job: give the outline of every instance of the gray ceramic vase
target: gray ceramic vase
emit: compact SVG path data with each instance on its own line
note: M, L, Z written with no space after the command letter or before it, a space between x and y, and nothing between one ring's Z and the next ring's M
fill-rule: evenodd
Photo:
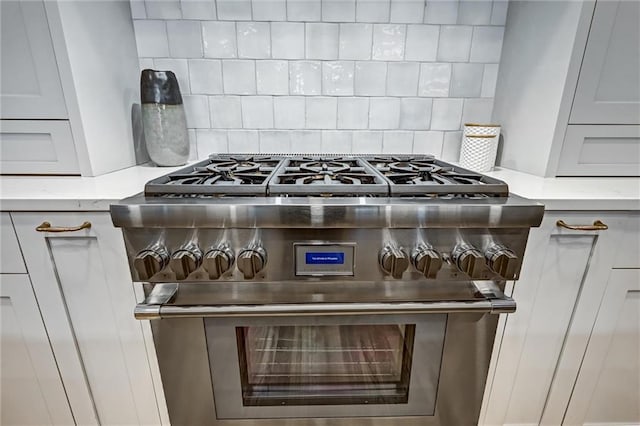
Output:
M178 82L174 73L170 71L159 71L147 69L142 71L140 84L141 90L142 118L146 147L150 158L157 166L178 166L186 163L189 156L189 144L185 113L181 94L179 88Z

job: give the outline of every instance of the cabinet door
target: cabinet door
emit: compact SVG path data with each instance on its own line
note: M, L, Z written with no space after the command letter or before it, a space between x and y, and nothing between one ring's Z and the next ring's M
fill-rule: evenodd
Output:
M154 388L140 323L133 318L132 310L136 302L120 230L113 227L108 213L11 213L33 285L60 369L75 419L79 424L128 425L140 424L153 425L160 423ZM74 227L86 221L91 222L91 228L68 232L36 232L35 228L46 220L56 227Z
M0 61L1 65L0 74L1 83L0 103L1 119L64 119L68 118L64 97L43 1L4 1L0 1Z
M640 50L640 1L597 1L580 72L569 122L571 124L640 124Z
M1 274L0 282L0 424L16 426L21 425L70 425L74 422L56 364L29 279L27 274Z
M507 316L505 328L500 345L493 383L488 395L485 414L481 419L485 425L520 424L539 424L545 411L549 391L557 375L556 367L565 347L568 330L575 321L574 311L579 301L586 299L592 302L599 299L597 294L613 264L617 247L616 242L620 241L625 231L626 216L586 212L582 213L547 213L540 228L531 230L520 278L514 286L513 296L518 304L516 312ZM610 228L605 231L577 231L565 229L556 225L559 218L570 224L591 224L596 219L602 219Z
M563 423L569 425L599 424L603 425L622 424L640 424L640 269L613 269L609 278L604 296L588 344Z

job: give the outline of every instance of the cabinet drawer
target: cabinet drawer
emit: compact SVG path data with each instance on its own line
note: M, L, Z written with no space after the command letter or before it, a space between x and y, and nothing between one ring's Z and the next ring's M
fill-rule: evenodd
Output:
M10 273L14 274L19 273L27 273L18 242L9 213L0 213L0 269L0 273L6 274Z
M79 174L79 166L70 126L68 121L62 120L1 120L0 125L0 167L3 174Z
M634 125L569 125L566 132L559 163L557 176L640 176L640 126Z

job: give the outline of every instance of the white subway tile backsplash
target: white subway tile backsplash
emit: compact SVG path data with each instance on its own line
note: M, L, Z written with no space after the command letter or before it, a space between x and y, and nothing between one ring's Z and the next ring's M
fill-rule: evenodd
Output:
M274 97L274 114L275 128L282 129L301 129L305 128L305 98L292 96L293 97Z
M252 5L253 21L286 21L286 0L252 0Z
M338 131L332 130L322 130L321 149L321 153L344 153L346 154L351 153L352 145L352 132L342 130Z
M482 79L484 68L484 64L464 63L455 63L453 66L450 94L453 97L478 97L481 95Z
M217 15L219 20L240 21L248 21L252 19L251 8L251 0L216 0L217 8Z
M256 61L257 94L284 95L288 94L289 88L289 79L288 62L280 60L267 60L263 61Z
M208 21L202 23L202 34L204 49L204 57L211 58L237 58L237 48L235 23L229 22Z
M400 124L400 128L410 130L425 130L430 128L432 105L432 99L426 98L401 98Z
M222 130L200 129L196 129L196 136L197 150L199 158L206 158L208 155L218 153L225 153L229 152L227 135L227 131Z
M334 61L332 62L322 62L322 68L323 82L322 87L324 95L335 96L352 96L354 91L354 62L348 61Z
M478 0L464 0L460 2L458 12L458 23L466 25L489 25L491 20L492 8L492 1Z
M433 99L431 126L431 130L456 130L460 129L463 105L463 100L451 98L443 99Z
M471 47L470 62L494 63L498 63L500 59L504 31L504 27L491 26L485 27L480 26L474 27Z
M384 96L386 92L387 63L383 62L355 62L355 95L360 96Z
M306 127L309 129L336 129L337 107L337 98L333 97L305 97L306 105Z
M196 130L194 129L188 129L189 151L188 161L193 161L198 159L197 145L196 136Z
M401 131L384 131L382 152L388 154L401 154L412 153L413 149L413 132Z
M320 149L321 143L321 131L315 130L295 130L290 132L291 148L291 152L296 153L316 153Z
M185 110L187 126L189 128L210 128L209 105L207 96L199 95L183 95L183 101Z
M228 130L228 144L230 152L239 153L255 153L259 151L259 140L258 131L254 130Z
M180 0L180 5L183 19L204 20L216 20L215 2L212 0Z
M405 23L423 23L425 4L425 0L391 0L390 17L390 22Z
M390 0L356 0L356 22L368 22L385 23L389 21L390 9Z
M458 131L452 132L445 132L444 136L442 152L442 160L447 161L452 161L456 162L459 161L459 157L462 138L462 132Z
M270 30L270 24L266 22L236 22L237 33L238 55L239 58L255 58L260 59L269 58L271 55Z
M290 94L295 95L317 95L321 94L321 63L313 61L295 61L289 63L289 72Z
M446 24L456 24L458 13L458 0L426 0L426 4L424 20L425 23L445 25Z
M462 118L462 123L491 123L492 112L493 108L493 98L479 98L477 99L465 99L464 102Z
M289 134L287 131L275 130L264 130L259 132L259 152L264 153L289 153L291 149L291 144Z
M241 109L241 101L239 96L215 96L209 98L211 127L214 128L243 128Z
M322 0L322 21L329 22L354 22L355 18L356 0Z
M414 131L413 152L415 154L422 154L433 155L437 158L441 157L444 136L443 132L437 131Z
M437 56L438 43L440 30L439 26L433 25L408 25L407 28L406 49L405 58L406 60L425 61L435 61Z
M302 21L306 22L315 21L320 21L321 17L321 0L287 0L287 19L290 21Z
M482 84L481 97L494 97L495 93L498 73L498 64L485 64L484 69Z
M141 57L165 57L169 56L168 42L165 21L145 20L135 20L134 25L135 35L138 54Z
M438 97L446 97L449 95L449 91L451 78L451 63L423 63L421 66L418 92L419 96Z
M172 71L176 76L181 93L186 94L192 93L190 88L189 73L189 69L186 59L172 59L162 58L153 60L153 68L157 70Z
M369 98L338 98L337 107L337 127L340 129L366 129L368 125L369 105Z
M369 119L369 129L398 129L400 120L400 99L396 98L370 98Z
M356 24L340 24L339 49L339 55L340 59L362 59L366 60L371 58L372 35L372 30L373 26L370 24L363 24L360 23Z
M255 66L255 61L247 60L222 60L224 93L229 94L256 94Z
M241 100L242 120L244 128L266 129L274 127L273 110L273 101L271 96L242 96Z
M222 77L222 70L220 60L206 59L193 59L189 61L189 77L191 88L191 92L194 94L223 94Z
M382 153L383 135L383 131L355 131L352 135L352 153L357 154L378 154Z
M305 30L304 23L280 22L271 22L271 43L272 57L280 59L304 59Z
M508 7L508 0L494 0L493 5L490 23L493 25L497 25L504 26L506 22Z
M373 30L373 39L372 58L378 60L402 60L404 57L404 48L406 25L384 24L375 24Z
M472 27L468 26L442 26L440 32L437 60L443 62L468 62L472 36Z
M145 1L146 17L149 19L178 19L182 18L179 0L164 0L162 1L152 0Z
M331 23L309 23L304 27L306 28L305 41L305 48L306 58L311 59L321 59L330 60L338 58L338 39L339 25Z
M418 87L419 71L419 64L415 62L403 62L399 63L389 63L387 73L387 96L416 96Z
M167 29L170 55L175 58L199 58L203 57L201 29L200 23L196 21L181 20L175 21L167 21Z
M130 10L131 8L132 19L145 19L147 18L144 0L130 0Z

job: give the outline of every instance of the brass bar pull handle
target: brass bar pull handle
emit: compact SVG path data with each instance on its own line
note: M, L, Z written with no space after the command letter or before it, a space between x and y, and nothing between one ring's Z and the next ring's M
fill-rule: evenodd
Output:
M40 226L36 227L36 231L41 232L59 232L57 233L66 232L71 232L78 231L84 229L90 229L92 225L89 221L84 221L81 225L73 227L55 227L51 225L51 223L45 221Z
M572 230L588 231L607 230L608 226L600 220L595 220L592 225L570 225L562 220L558 220L556 223L557 226L560 227Z

